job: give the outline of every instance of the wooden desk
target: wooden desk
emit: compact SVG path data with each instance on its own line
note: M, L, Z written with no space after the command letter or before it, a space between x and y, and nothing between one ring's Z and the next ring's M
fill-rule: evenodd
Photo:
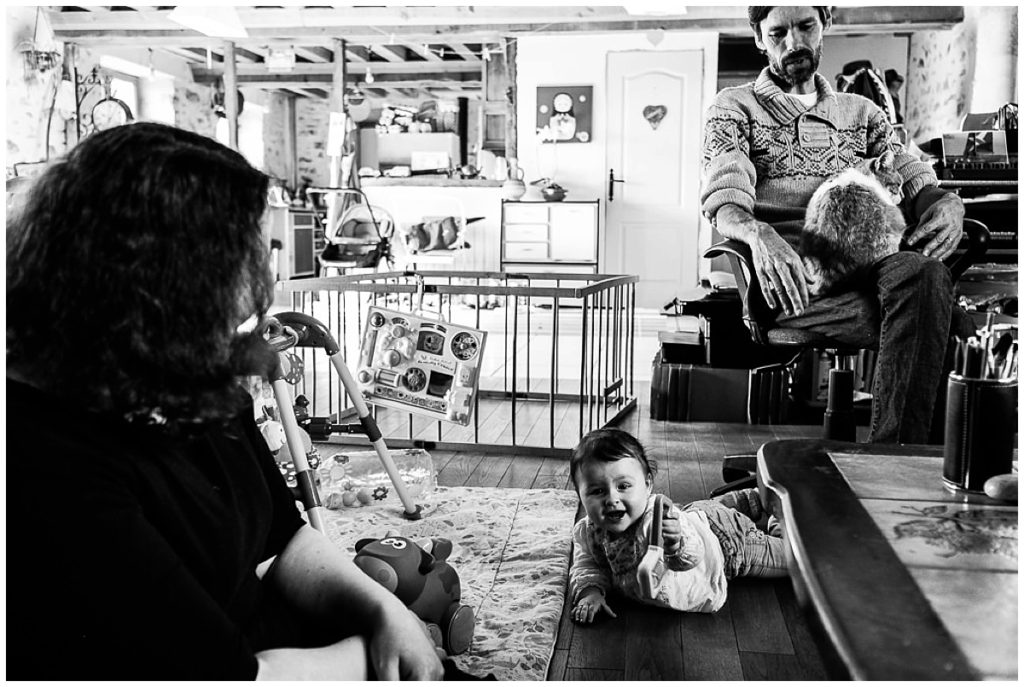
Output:
M784 525L788 561L798 599L831 644L836 678L886 680L1017 679L1018 508L981 496L959 497L942 488L942 447L893 447L808 440L768 442L758 453L758 477L763 499Z

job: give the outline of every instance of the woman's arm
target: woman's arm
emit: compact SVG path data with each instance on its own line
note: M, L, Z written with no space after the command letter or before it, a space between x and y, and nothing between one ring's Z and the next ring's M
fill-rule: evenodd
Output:
M321 680L365 681L371 678L368 669L367 648L363 637L350 637L333 644L317 648L285 648L265 650L256 654L258 665L257 680L279 681L284 680Z
M299 529L269 570L267 578L299 612L313 618L355 623L346 630L363 635L319 649L266 651L259 654L259 675L284 679L296 679L308 671L324 669L334 679L357 679L356 675L370 674L380 680L440 680L443 675L442 666L432 643L421 622L397 597L369 577L322 534L307 525Z

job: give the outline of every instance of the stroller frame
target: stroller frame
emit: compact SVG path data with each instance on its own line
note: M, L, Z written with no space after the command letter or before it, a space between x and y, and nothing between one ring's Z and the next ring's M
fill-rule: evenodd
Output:
M395 227L394 219L382 208L378 207L377 210L387 215L386 219L390 226L390 231L385 232L381 230L381 222L364 192L360 188L334 187L313 187L306 190L308 194L335 195L329 206L326 221L318 212L315 217L322 225L326 245L320 255L321 269L332 267L338 269L355 267L360 268L372 267L376 269L382 259L390 266L394 264L391 244ZM360 211L365 208L368 224L373 227L375 238L342 237L340 233L356 211ZM333 246L337 246L341 250L350 249L349 259L335 261L331 258L324 258L325 253ZM358 196L358 202L339 209L347 199L346 194Z
M414 503L387 448L385 441L360 392L345 362L339 345L324 325L313 317L297 312L285 312L266 319L268 342L278 354L276 363L269 377L279 411L287 442L296 470L296 482L302 503L310 523L316 529L324 533L323 510L313 472L306 458L304 443L296 417L288 384L285 380L286 373L283 352L293 347L323 348L352 400L363 432L367 435L393 484L404 508L403 516L411 520L421 519L422 507Z

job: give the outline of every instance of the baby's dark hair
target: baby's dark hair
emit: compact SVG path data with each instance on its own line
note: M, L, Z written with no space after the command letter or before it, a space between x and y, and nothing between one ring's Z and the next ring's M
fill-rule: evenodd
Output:
M574 486L577 486L577 476L584 463L593 461L612 462L627 458L633 458L640 462L647 477L653 479L657 472L657 464L655 460L648 457L641 443L628 432L613 428L592 430L583 437L573 451L570 461L570 475Z

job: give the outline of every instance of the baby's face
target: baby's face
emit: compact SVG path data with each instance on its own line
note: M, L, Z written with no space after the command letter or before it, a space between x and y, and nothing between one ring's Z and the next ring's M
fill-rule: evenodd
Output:
M588 516L595 526L615 534L620 534L643 517L651 489L642 464L634 458L624 458L613 462L592 461L582 464L577 481L579 495Z

